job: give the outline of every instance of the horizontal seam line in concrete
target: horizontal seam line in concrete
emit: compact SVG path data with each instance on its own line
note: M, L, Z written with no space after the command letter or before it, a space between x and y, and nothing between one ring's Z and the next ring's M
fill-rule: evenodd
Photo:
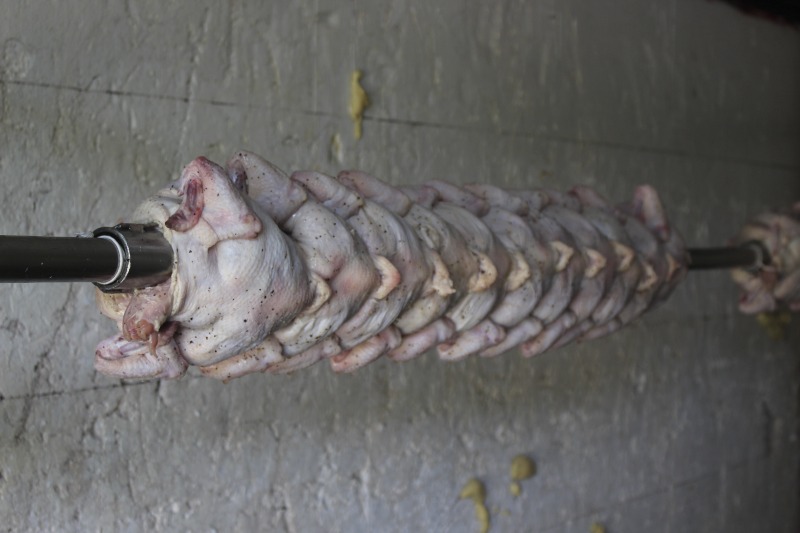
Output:
M0 402L45 398L62 396L67 395L81 394L87 392L118 389L119 388L129 388L156 384L159 380L146 380L139 382L122 382L105 385L97 385L73 389L57 390L6 396L0 398ZM203 376L193 376L184 376L181 380L186 380L203 378Z
M700 160L730 163L759 168L796 173L800 167L791 164L741 158L720 156L691 152L686 150L627 144L613 141L582 139L526 132L516 132L501 129L495 132L498 136L518 139L539 140L550 142L607 148L616 150L681 158L692 158ZM112 96L129 97L189 103L190 102L214 106L250 109L279 110L307 115L342 119L350 117L342 114L302 109L239 103L215 99L198 99L187 96L163 95L113 89L93 89L77 86L22 80L5 80L0 77L0 84L5 84ZM474 133L494 133L484 128L411 119L384 117L365 114L362 121L379 123Z

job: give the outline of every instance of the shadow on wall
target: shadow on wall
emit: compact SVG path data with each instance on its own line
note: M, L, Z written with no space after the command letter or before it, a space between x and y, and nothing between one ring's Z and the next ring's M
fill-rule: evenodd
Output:
M743 12L750 15L768 19L779 23L791 25L800 28L800 1L796 0L722 0L736 7Z

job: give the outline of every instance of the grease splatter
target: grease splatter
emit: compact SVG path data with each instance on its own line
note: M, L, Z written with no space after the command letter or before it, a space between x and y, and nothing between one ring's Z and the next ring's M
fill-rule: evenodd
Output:
M459 495L459 499L471 499L475 507L475 514L480 526L480 533L488 533L490 525L490 517L488 509L485 504L486 494L486 490L484 484L476 478L472 478L463 487Z
M330 153L331 159L338 163L342 163L343 159L343 147L341 139L339 133L335 133L331 138L330 149Z
M362 136L362 131L363 111L371 104L366 92L360 83L363 72L357 69L351 73L350 89L349 114L354 124L354 136L358 141Z
M783 340L786 336L786 330L791 321L791 314L786 311L780 311L776 312L768 312L756 314L756 319L760 326L764 328L768 336L773 340Z
M536 472L536 466L534 461L525 455L517 455L512 460L510 469L510 473L512 481L509 487L510 492L515 498L521 494L521 486L519 482L523 480L528 479L534 476Z

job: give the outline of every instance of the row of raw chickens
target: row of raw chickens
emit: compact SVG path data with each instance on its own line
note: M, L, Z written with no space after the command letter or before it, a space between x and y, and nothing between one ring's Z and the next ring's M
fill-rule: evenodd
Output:
M289 372L327 358L335 371L350 372L384 355L401 362L435 348L442 359L455 360L474 354L493 357L518 346L529 357L574 340L599 337L618 329L666 298L687 272L687 256L681 237L671 229L657 194L650 186L637 187L632 201L614 208L589 188L578 187L565 194L549 190L511 191L489 185L455 186L438 180L417 187L395 188L361 172L343 172L334 178L314 172L295 172L290 178L259 156L239 151L225 169L201 157L186 166L180 179L140 205L130 222L158 223L174 249L176 262L171 279L161 285L127 294L97 294L101 311L118 322L120 333L99 343L95 368L104 373L125 378L178 377L195 364L207 375L225 380L255 371Z

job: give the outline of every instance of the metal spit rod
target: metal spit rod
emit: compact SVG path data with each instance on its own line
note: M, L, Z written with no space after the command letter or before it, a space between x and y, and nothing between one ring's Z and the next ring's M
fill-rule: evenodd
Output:
M701 248L689 248L689 269L694 270L729 268L743 268L751 270L757 270L770 263L769 253L761 243L754 241L735 247Z
M172 247L155 225L121 224L114 227L100 227L89 235L73 237L0 236L0 283L57 282L92 282L105 292L121 292L155 285L169 279L174 263ZM743 268L756 270L769 263L769 254L759 242L752 242L736 247L706 248L689 248L689 268L693 270L708 269Z
M114 227L100 227L89 235L73 237L0 236L0 283L57 282L92 282L106 292L128 291L158 284L170 277L173 265L173 253L171 245L154 226L138 224L121 224Z

